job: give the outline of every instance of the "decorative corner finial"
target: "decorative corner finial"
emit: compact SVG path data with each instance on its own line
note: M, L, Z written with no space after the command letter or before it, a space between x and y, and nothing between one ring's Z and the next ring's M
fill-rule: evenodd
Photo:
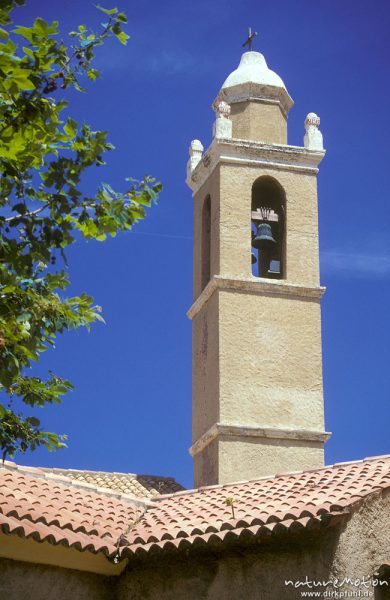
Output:
M215 109L216 114L217 118L221 118L230 119L230 116L231 108L229 104L223 100L221 100L216 104Z
M248 36L246 40L242 45L242 47L244 47L248 46L248 51L252 51L252 43L255 38L259 34L256 32L252 32L252 30L250 26L248 29Z
M199 140L196 139L191 142L189 149L189 155L190 157L187 164L187 172L189 176L201 160L202 159L202 155L204 148L202 144Z
M320 117L316 113L310 112L307 116L305 120L304 124L306 131L304 138L304 147L313 150L323 150L323 138L322 134L319 129L320 121Z
M230 120L230 116L231 108L229 104L223 100L218 99L213 107L216 113L216 120L213 126L213 137L217 138L228 139L232 139L232 121Z
M308 129L308 127L312 125L318 128L320 124L320 118L316 113L312 112L311 112L306 116L305 123L305 128Z

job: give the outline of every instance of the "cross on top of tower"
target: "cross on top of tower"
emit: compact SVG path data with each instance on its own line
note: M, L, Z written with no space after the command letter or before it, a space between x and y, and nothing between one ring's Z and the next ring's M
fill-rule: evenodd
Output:
M242 45L242 47L248 46L248 51L251 51L252 49L252 43L254 39L258 34L257 32L252 32L252 30L250 26L248 29L248 36L246 40Z

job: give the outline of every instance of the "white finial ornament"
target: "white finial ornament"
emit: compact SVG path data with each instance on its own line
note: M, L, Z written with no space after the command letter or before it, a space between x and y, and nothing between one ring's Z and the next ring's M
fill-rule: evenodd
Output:
M217 104L216 109L217 118L224 118L229 119L230 117L231 108L229 104L222 100Z
M216 120L213 126L213 137L218 138L232 139L232 122L230 119L231 106L222 99L215 104L214 109L216 113Z
M304 123L306 131L304 138L304 147L313 150L323 150L323 138L322 134L319 129L320 119L318 115L310 111L307 116Z
M190 158L187 164L187 174L191 174L201 160L202 159L202 155L204 148L202 144L199 140L196 139L191 142L189 150L189 154Z

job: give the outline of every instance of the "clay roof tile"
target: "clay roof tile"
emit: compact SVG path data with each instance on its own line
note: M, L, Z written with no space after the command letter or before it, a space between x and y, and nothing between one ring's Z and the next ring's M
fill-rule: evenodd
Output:
M381 457L352 463L345 463L306 472L289 473L251 481L213 486L185 491L172 479L128 474L38 469L21 467L8 463L0 469L0 528L4 533L70 547L95 553L102 552L112 559L116 556L119 547L122 556L143 555L165 551L175 551L194 546L249 540L255 536L274 536L328 525L358 505L362 498L390 487L390 457ZM113 486L117 486L119 491L113 492Z

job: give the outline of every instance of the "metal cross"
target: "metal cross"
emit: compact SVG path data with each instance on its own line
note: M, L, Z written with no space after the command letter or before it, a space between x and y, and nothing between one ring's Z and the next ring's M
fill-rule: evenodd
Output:
M254 39L258 34L257 32L253 32L253 34L250 26L248 29L248 37L246 41L242 44L243 47L248 46L248 50L251 51L252 49L252 43Z

